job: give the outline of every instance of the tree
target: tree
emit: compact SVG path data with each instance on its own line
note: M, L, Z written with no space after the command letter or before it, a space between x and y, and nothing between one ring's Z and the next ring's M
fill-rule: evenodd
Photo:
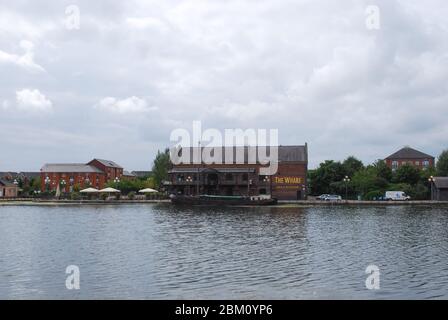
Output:
M394 172L393 178L393 182L398 183L405 183L410 185L414 185L417 184L420 179L420 170L412 165L406 164L401 166Z
M437 167L437 175L442 176L448 176L448 150L444 150L439 156L438 159L436 169Z
M168 178L168 172L171 165L170 158L170 153L168 148L161 152L159 150L154 161L152 169L154 182L155 186L157 187L161 186L162 182Z
M340 162L336 162L331 160L327 160L320 164L318 168L310 172L309 177L312 193L316 195L321 194L332 193L334 190L334 186L331 185L336 182L341 182L345 176L345 170L343 166Z
M377 160L373 165L374 169L375 167L376 174L378 177L390 182L392 179L393 174L391 168L388 167L384 161L384 160L379 159L381 160Z
M382 177L378 175L378 168L374 165L370 165L359 171L356 172L352 179L352 184L356 192L361 195L365 198L369 198L368 194L374 192L373 196L377 196L377 194L384 194L385 190L386 190L388 185L388 181Z
M354 174L360 170L364 168L363 162L357 159L357 158L353 156L349 156L342 164L344 168L346 176L353 177Z

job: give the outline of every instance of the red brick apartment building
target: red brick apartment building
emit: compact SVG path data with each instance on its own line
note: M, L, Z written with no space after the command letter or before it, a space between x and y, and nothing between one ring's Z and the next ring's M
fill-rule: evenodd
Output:
M116 178L121 179L123 175L123 168L119 165L112 161L99 159L95 159L86 164L81 164L77 163L71 164L45 164L41 170L41 191L56 191L59 184L61 192L72 192L75 185L77 185L81 188L93 187L101 190L109 181L114 181Z
M431 168L435 166L435 157L409 147L404 147L386 158L385 161L388 167L394 170L398 169L401 166L407 164L412 165L421 169L426 169Z
M204 164L209 162L204 160L202 164L188 164L183 163L174 165L169 172L169 180L165 183L170 193L177 194L196 195L199 188L199 194L222 195L252 195L269 194L280 200L300 200L306 198L307 188L308 149L306 144L302 146L278 146L278 170L276 174L271 176L260 175L260 170L263 166L258 160L253 164L248 163L248 147L233 147L233 163L213 164ZM235 161L238 150L244 148L244 163L240 164ZM230 148L223 147L221 156L226 160L226 152L230 152ZM178 151L193 154L193 148L185 148Z

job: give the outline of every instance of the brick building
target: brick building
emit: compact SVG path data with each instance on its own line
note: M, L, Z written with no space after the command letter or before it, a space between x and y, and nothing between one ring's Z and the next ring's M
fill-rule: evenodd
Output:
M45 164L41 170L41 191L55 191L59 185L61 192L72 192L75 185L81 188L93 187L101 190L110 181L114 181L116 178L121 179L123 174L123 168L114 162L106 160L95 159L86 164L81 164L77 163L73 164Z
M426 169L431 168L435 166L435 159L433 156L426 154L422 152L409 147L404 147L393 154L389 156L385 160L387 166L393 170L397 169L401 166L407 164L412 165L421 169Z
M19 189L17 185L6 180L2 179L0 179L0 199L3 198L13 198L18 196L18 193Z
M301 200L306 198L307 185L308 149L306 144L302 146L278 146L278 168L277 173L271 176L260 175L260 168L267 165L262 165L257 157L256 161L248 161L248 147L221 148L223 161L218 164L205 164L211 162L203 158L200 164L182 163L173 166L169 173L169 181L164 182L170 193L190 195L202 194L221 195L252 195L269 194L280 200ZM198 148L183 148L178 153L188 152L192 155L196 153L192 150ZM244 155L244 161L235 161L238 152ZM230 152L232 156L232 161L224 161Z

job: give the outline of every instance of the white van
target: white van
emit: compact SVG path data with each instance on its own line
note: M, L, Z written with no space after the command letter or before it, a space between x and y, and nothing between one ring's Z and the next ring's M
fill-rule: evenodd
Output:
M411 198L410 196L406 195L406 193L402 191L387 191L385 195L385 200L399 201L403 201L410 200Z

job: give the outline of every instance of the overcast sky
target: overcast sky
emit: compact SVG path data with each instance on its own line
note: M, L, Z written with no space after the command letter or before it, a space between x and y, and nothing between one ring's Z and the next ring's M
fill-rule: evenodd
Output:
M406 144L436 156L447 146L448 128L447 96L448 92L448 4L446 0L366 1L353 0L191 1L12 1L0 0L0 171L37 171L46 162L86 162L95 157L114 160L129 170L149 170L156 151L170 145L170 132L177 128L191 128L193 120L201 120L204 128L278 128L281 145L301 145L308 141L310 168L327 159L342 159L352 154L366 162L385 157ZM366 26L366 19L373 17L365 11L370 4L380 8L379 29ZM79 29L72 8L68 5L76 5L80 12Z

